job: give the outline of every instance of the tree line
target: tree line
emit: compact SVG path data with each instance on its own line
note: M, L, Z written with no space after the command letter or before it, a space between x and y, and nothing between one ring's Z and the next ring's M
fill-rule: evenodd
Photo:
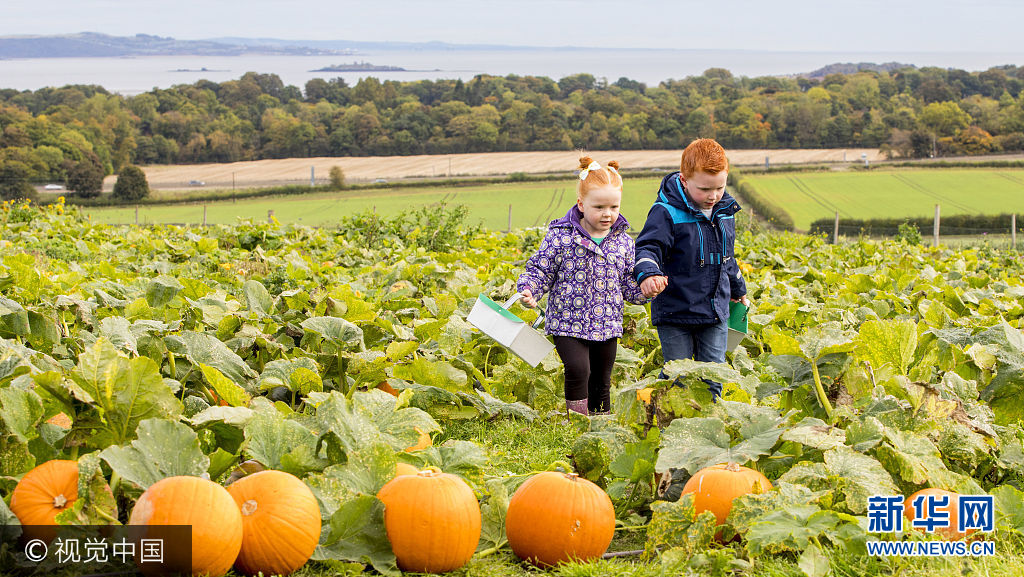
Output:
M481 75L469 80L381 81L367 77L351 87L342 78L309 80L303 88L285 84L274 74L247 73L238 79L219 83L204 81L128 96L113 94L101 87L76 85L30 91L0 90L0 186L5 197L12 183L62 181L72 190L92 190L103 175L118 172L125 165L218 162L287 157L397 155L500 151L592 149L680 149L695 137L715 137L728 148L802 148L879 147L894 157L1024 151L1024 67L1004 66L978 72L930 67L829 75L821 79L777 77L739 77L715 67L700 75L648 85L624 77L614 82L579 73L556 81L546 77Z

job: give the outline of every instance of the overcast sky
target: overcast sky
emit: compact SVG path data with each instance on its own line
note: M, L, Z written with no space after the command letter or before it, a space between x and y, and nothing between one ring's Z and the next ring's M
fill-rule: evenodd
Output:
M387 0L365 1L325 0L257 0L235 1L201 0L4 0L0 14L0 35L53 34L89 31L118 35L151 34L186 39L232 36L327 40L396 41L505 44L509 45L822 51L888 51L1024 53L1020 36L1024 18L1024 2L1016 0L716 0L677 0Z

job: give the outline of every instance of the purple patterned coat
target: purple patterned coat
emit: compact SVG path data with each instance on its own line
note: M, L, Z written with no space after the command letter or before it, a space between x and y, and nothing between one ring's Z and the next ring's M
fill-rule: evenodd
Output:
M636 304L648 303L634 278L635 244L627 232L629 224L621 214L601 244L597 245L579 223L583 213L574 205L565 217L552 221L538 251L526 262L525 271L518 277L517 290L529 289L538 301L544 293L550 292L547 305L545 322L546 334L574 337L594 341L601 341L622 336L624 299Z

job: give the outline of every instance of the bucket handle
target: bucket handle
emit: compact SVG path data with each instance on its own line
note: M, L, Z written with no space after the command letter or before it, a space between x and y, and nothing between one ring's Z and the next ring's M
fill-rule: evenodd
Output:
M501 307L505 309L510 309L514 304L520 300L523 296L522 294L517 292L508 300ZM544 320L544 311L538 307L539 315L536 321L532 325L533 328L539 328L543 324Z

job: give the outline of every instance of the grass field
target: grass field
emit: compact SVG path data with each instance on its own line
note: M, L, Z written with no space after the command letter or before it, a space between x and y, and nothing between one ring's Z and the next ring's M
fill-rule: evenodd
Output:
M823 172L785 173L744 176L763 196L789 212L798 230L808 230L812 221L822 218L833 218L837 210L841 218L865 219L933 216L936 204L941 205L941 215L1024 213L1024 169L973 169L922 169L882 170L867 172Z
M356 191L274 197L207 203L206 209L206 224L233 224L240 218L266 219L270 209L281 223L299 223L314 226L333 226L344 216L372 210L386 216L440 202L466 205L470 212L469 223L479 222L489 229L503 230L508 226L509 206L512 205L512 228L518 228L542 225L564 214L575 201L575 180L515 183L459 187L433 187ZM622 213L638 231L642 226L657 191L659 179L645 178L625 181ZM203 222L204 204L178 204L139 207L138 218L140 224L170 223L199 224ZM135 207L110 209L91 208L84 210L94 221L111 224L129 224L135 222Z

